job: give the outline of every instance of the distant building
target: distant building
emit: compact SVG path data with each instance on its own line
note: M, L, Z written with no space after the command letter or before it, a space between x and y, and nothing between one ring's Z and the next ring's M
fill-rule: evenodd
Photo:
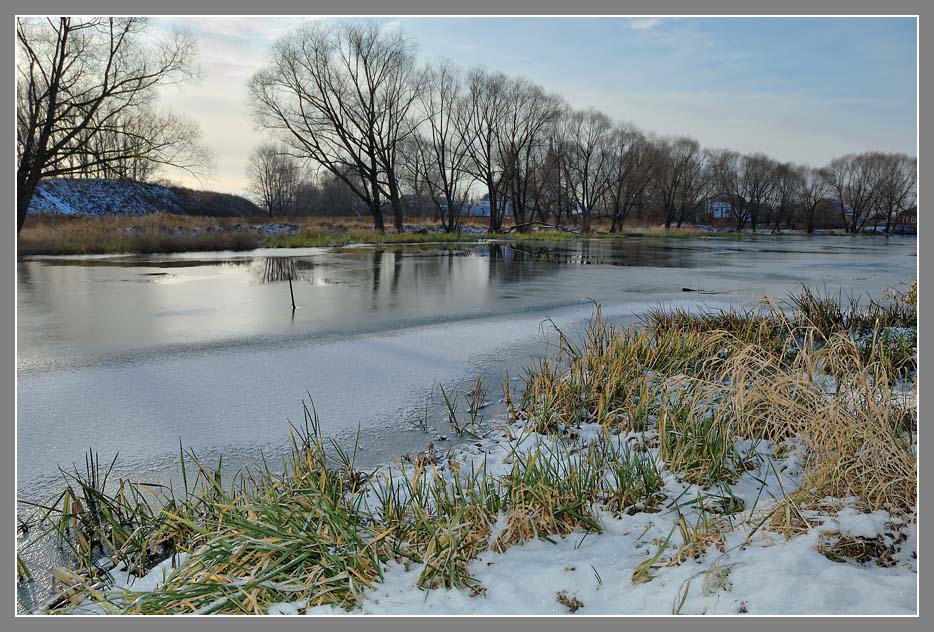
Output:
M491 213L489 200L488 199L475 202L468 202L463 205L462 215L468 217L490 217L490 213Z
M717 196L706 199L704 208L706 217L712 220L724 220L732 218L733 214L733 206L728 197L724 196Z
M474 202L468 202L463 205L462 216L469 217L490 217L491 212L489 196L485 194L481 199ZM511 206L507 200L505 203L505 217L511 217Z

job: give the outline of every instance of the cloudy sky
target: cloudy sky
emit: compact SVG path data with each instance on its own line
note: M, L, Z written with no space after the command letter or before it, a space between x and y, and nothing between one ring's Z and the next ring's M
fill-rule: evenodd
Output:
M464 67L479 65L530 78L579 107L593 106L654 133L693 135L706 146L765 152L778 159L821 165L840 154L871 149L916 153L916 22L914 18L673 18L377 18L386 29L400 29L418 42L418 53L423 62L445 57ZM202 80L165 91L162 103L197 120L216 159L216 170L200 183L180 177L186 184L241 194L247 188L244 173L248 152L265 138L250 120L245 84L250 75L263 65L271 43L307 18L154 17L153 26L158 29L185 28L198 39Z

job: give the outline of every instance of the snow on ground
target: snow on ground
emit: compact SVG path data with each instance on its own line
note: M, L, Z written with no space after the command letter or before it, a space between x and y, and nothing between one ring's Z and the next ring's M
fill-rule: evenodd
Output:
M208 191L199 191L178 187L167 187L161 185L124 179L70 178L49 178L41 181L29 206L29 212L77 216L138 215L159 212L248 217L260 215L261 211L255 204L240 196Z
M30 205L30 211L69 215L108 215L116 213L134 215L143 214L159 210L173 210L177 205L176 194L168 188L159 185L123 180L93 179L74 179L57 178L42 180Z
M231 230L239 231L240 230L251 230L260 232L267 236L278 235L293 235L300 232L301 226L295 224L283 223L273 223L271 224L236 224L230 227Z
M422 564L386 563L383 581L365 592L358 607L349 613L329 606L306 609L305 601L270 605L268 614L285 615L387 614L412 615L562 615L573 611L580 615L761 614L867 614L908 615L917 613L916 530L883 512L861 513L848 503L854 499L840 499L835 510L807 515L817 527L791 540L770 531L761 519L765 511L800 483L803 442L790 439L780 446L739 441L736 447L755 460L756 466L742 475L730 491L743 502L744 510L729 517L734 528L727 528L721 545L710 545L700 557L666 565L684 542L677 521L682 514L687 525L695 525L700 515L697 499L708 507L717 493L684 483L661 466L666 497L660 511L617 515L604 510L596 511L603 533L578 533L515 545L502 552L486 551L469 564L469 572L486 589L474 597L468 589L420 590L417 586ZM582 426L574 440L532 433L518 423L496 427L475 443L446 452L433 447L429 455L438 473L448 479L480 466L499 476L509 470L516 455L536 450L564 456L571 440L581 445L597 440L602 430L595 424ZM871 563L833 562L817 550L823 533L872 538L902 530L907 536L889 569ZM151 590L160 585L173 563L170 559L136 581L124 571L113 572L115 589ZM415 470L410 462L399 462L378 468L363 501L375 510L378 487ZM657 556L658 563L650 569L651 581L635 582L632 576L639 566ZM608 438L620 449L646 437L633 433ZM99 607L84 608L84 612L100 612Z
M728 552L723 554L714 548L700 561L689 560L678 567L659 569L652 581L634 585L631 577L636 567L656 552L651 540L666 537L672 523L663 516L642 513L618 519L603 515L604 534L574 534L551 544L541 539L509 549L502 554L486 553L470 565L473 576L488 590L477 598L462 590L420 591L416 585L421 568L404 569L401 565L389 564L384 581L366 595L359 614L507 614L548 615L567 614L569 609L558 601L559 592L581 603L575 614L605 615L678 614L914 614L915 608L916 574L906 569L893 570L830 561L816 550L818 530L786 541L779 536L763 533L744 546L744 532L736 532L727 541Z
M816 550L822 532L836 532L863 537L882 535L890 518L884 511L866 514L846 506L834 516L808 516L824 523L807 533L789 540L757 526L768 507L798 486L804 447L801 441L788 441L781 459L772 458L773 447L765 443L737 445L746 452L762 455L757 468L743 475L730 491L744 503L745 511L732 517L737 528L727 534L722 550L711 545L702 559L652 570L653 580L639 584L632 580L637 567L658 553L659 545L670 538L670 547L660 556L661 563L683 543L672 501L659 512L617 516L605 511L598 513L604 533L575 533L549 542L540 539L499 552L487 551L469 565L470 574L487 590L474 598L468 590L418 590L417 583L422 567L388 563L383 582L367 592L359 608L349 614L515 614L536 615L567 614L570 608L560 602L572 603L578 614L834 614L914 614L916 610L916 581L913 526L896 568L833 562ZM557 448L554 438L525 432L513 426L514 442L496 435L467 449L472 455L459 454L456 460L478 466L484 459L489 470L502 474L510 467L508 455L519 445L521 450ZM689 500L705 493L699 487L684 484L669 472L663 472L668 499L676 499L688 525L694 525L699 513ZM593 441L601 430L595 425L581 427L579 442ZM269 613L299 613L299 604L280 604ZM316 608L306 614L332 614L332 610ZM621 435L616 442L633 441L636 435Z

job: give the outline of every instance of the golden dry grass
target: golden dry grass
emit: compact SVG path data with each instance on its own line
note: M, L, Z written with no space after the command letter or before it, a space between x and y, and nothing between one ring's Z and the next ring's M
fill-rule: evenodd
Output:
M483 239L483 235L436 233L397 233L390 224L384 233L375 232L371 218L364 216L304 216L239 218L180 215L159 212L145 215L112 215L96 217L29 214L18 238L18 255L49 255L174 252L230 250L246 250L261 247L328 247L352 244L380 243L468 242ZM565 240L582 237L613 238L605 232L610 226L597 222L592 233L582 235L553 230L527 233L514 233L498 236L505 239ZM687 237L703 234L692 227L665 229L661 226L632 224L625 227L623 233L634 233L649 237ZM265 236L251 230L233 230L236 225L290 224L298 227L297 233ZM463 218L462 225L488 228L487 218ZM408 218L409 222L423 226L436 226L432 218Z
M260 238L252 231L233 231L230 227L245 220L237 218L218 218L156 213L137 216L120 215L101 217L50 216L38 214L29 215L18 237L18 255L51 255L176 252L207 250L246 250L258 247Z

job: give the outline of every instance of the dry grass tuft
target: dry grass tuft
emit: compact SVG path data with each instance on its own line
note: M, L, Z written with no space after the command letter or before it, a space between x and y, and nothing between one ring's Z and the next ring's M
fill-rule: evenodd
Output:
M565 591L560 591L556 593L556 601L567 608L569 612L574 613L585 605L574 595L570 595Z
M890 567L896 564L895 556L898 552L898 547L907 540L907 536L903 533L897 538L887 538L883 536L868 538L841 534L837 532L824 532L816 550L832 561L839 562L873 563L883 567Z

